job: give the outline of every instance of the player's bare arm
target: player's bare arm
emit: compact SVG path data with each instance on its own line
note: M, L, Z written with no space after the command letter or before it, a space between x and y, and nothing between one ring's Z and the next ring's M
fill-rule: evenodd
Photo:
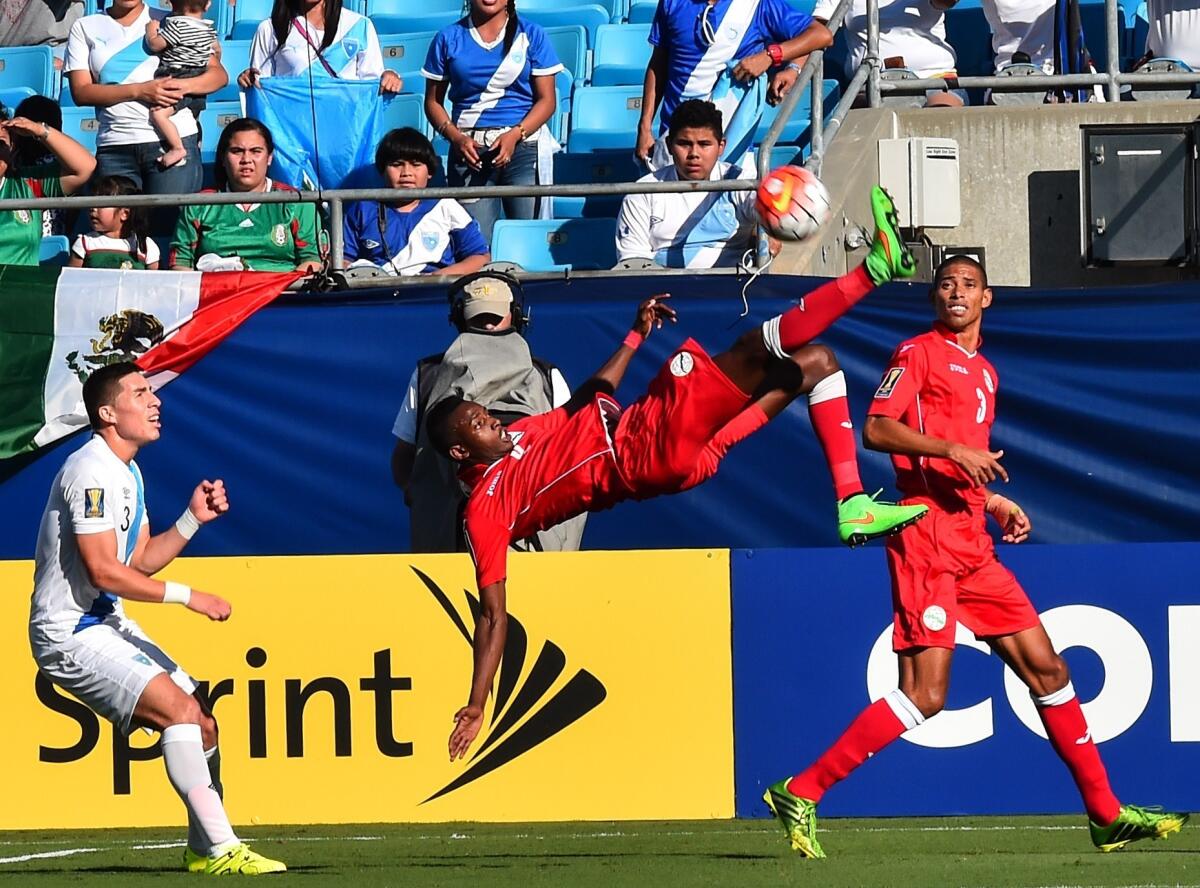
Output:
M888 453L949 459L958 464L972 481L973 486L982 486L999 479L1006 482L1010 479L1000 460L1004 454L1004 450L992 451L974 448L955 442L924 434L890 417L872 415L867 417L863 430L864 445L870 449Z
M151 578L140 571L121 562L116 556L116 536L113 530L89 534L75 534L79 550L92 585L121 598L134 601L161 603L168 599L167 583ZM192 589L186 603L187 608L217 621L227 620L231 612L230 604L218 596Z
M593 401L596 394L611 394L616 391L640 342L649 337L653 330L662 328L665 321L676 323L677 314L666 302L671 294L658 294L642 302L638 308L630 335L605 363L573 393L572 398L563 406L568 414L573 414ZM636 334L635 344L630 341Z
M988 496L985 508L1002 530L1002 541L1017 544L1025 541L1031 533L1032 525L1027 513L1013 500L991 490L985 490Z
M189 520L186 516L165 532L154 536L145 531L141 532L131 563L132 567L148 576L154 575L179 555L190 539L180 529L180 524ZM228 511L229 505L226 491L222 479L211 482L205 479L196 487L189 502L187 514L198 525L206 524Z
M483 710L504 650L507 635L506 582L502 580L480 589L481 612L475 627L473 642L474 657L471 690L468 704L454 715L455 726L449 739L450 761L463 757L482 726Z

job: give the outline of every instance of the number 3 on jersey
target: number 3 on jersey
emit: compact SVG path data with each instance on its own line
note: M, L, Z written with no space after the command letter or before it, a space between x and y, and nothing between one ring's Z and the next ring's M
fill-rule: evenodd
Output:
M979 401L979 405L976 416L976 423L984 423L987 413L987 401L984 393L978 386L975 391Z

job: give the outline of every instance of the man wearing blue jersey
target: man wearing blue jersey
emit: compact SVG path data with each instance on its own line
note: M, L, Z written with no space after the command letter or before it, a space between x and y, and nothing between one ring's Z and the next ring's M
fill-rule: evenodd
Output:
M674 109L684 100L696 98L714 101L724 116L727 144L723 159L737 163L749 148L766 100L778 101L795 78L784 66L793 61L832 44L832 35L825 26L781 0L660 0L648 38L654 49L645 76L641 112L635 154L654 170L670 164L664 140ZM761 76L773 67L779 69L769 95ZM654 116L661 102L659 132L654 132Z
M461 275L479 271L490 259L490 253L478 225L459 203L452 199L405 200L400 193L396 202L362 201L352 203L347 209L344 220L344 254L347 265L372 265L398 276L426 274ZM389 131L376 149L375 166L388 187L399 190L427 187L438 160L428 139L416 129L406 127Z

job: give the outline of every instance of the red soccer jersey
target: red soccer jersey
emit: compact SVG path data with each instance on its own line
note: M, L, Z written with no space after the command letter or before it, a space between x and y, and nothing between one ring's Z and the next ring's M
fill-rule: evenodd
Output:
M619 416L621 407L608 396L597 396L596 400L569 417L564 408L517 421L507 429L515 444L511 453L488 466L471 466L460 472L460 478L472 488L464 513L465 536L474 561L480 589L506 578L506 552L511 541L520 540L581 513L610 507L630 495L617 471L606 416Z
M867 413L892 418L927 435L979 449L988 449L998 383L997 371L978 351L968 352L957 343L954 333L938 323L932 331L903 342L896 350ZM972 487L968 476L953 460L892 454L899 490L907 497L931 497L948 509L957 504L982 511L986 499L983 487Z

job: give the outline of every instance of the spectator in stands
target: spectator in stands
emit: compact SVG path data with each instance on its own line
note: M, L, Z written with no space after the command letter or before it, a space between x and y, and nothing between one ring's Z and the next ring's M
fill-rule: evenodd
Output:
M734 110L743 100L754 104L757 96L749 90L736 88L736 84L751 84L771 69L775 69L767 98L776 103L795 81L796 73L785 65L832 44L832 35L825 26L780 0L659 0L648 40L654 47L645 76L635 154L654 171L669 165L671 160L664 138L677 105L688 99L718 100L727 125L732 125ZM740 162L761 116L761 103L737 117L743 123L729 151L738 154L725 159ZM661 100L659 133L653 133L654 116Z
M379 80L381 93L399 93L403 83L396 73L384 69L378 36L371 21L364 16L343 7L343 0L275 0L270 18L260 23L251 44L250 67L239 75L238 82L243 89L254 87L259 77L290 77L301 76L330 77L352 80Z
M0 199L29 199L66 196L75 193L89 180L96 166L96 160L85 147L46 123L37 123L26 118L17 117L0 121ZM38 265L43 221L38 213L20 209L0 212L0 264L21 265ZM57 171L44 168L44 176L25 175L15 166L14 137L26 137L39 141L58 163Z
M205 189L247 194L247 203L185 207L181 209L169 265L176 270L298 270L313 271L321 267L316 210L313 204L255 203L253 194L292 189L267 177L274 149L271 133L261 122L247 118L240 118L229 123L222 132L217 146L216 189Z
M1200 71L1200 5L1194 0L1147 0L1147 14L1149 25L1146 44L1146 54L1150 57L1178 59L1186 64L1194 71ZM1196 87L1192 94L1197 96Z
M754 208L755 191L743 191L628 194L624 197L618 217L616 240L618 259L647 258L664 267L710 268L720 266L736 266L745 252L754 246L756 216ZM719 160L725 148L721 112L710 102L689 98L674 109L666 142L674 163L645 176L639 182L660 182L755 178L752 171Z
M459 275L479 271L491 258L478 225L457 201L452 199L405 200L398 195L398 202L362 201L353 203L346 210L344 221L344 253L347 264L368 264L400 276L427 274ZM427 187L431 175L437 169L438 159L429 140L415 129L406 127L388 132L376 149L375 166L387 187L400 190Z
M1049 76L1055 73L1054 50L1056 0L982 0L982 8L991 30L996 73L1016 61L1029 62ZM958 0L932 0L948 10L957 4Z
M421 73L426 77L425 114L435 131L450 142L448 182L451 186L526 185L549 180L548 166L557 144L544 126L556 110L555 75L564 69L541 26L518 16L515 0L470 0L470 11L464 18L439 32L431 44ZM494 222L499 218L501 201L489 197L464 202L490 244ZM533 197L503 199L504 217L512 219L531 219L539 216L539 201ZM443 105L448 91L453 113L449 114Z
M158 270L160 257L158 245L147 235L148 226L145 209L138 207L93 207L90 211L92 233L79 235L73 243L68 264L73 267ZM93 197L136 195L140 193L134 181L122 176L102 177L93 183L91 193Z
M152 18L146 25L146 46L159 57L159 63L154 77L170 77L183 82L206 74L209 59L219 52L214 23L203 17L212 0L171 0L172 14L163 19L162 24ZM158 160L159 165L166 168L186 160L186 151L171 118L181 107L188 107L195 115L204 110L206 103L203 96L186 96L180 102L169 106L155 106L150 112L151 123L161 140L167 145L167 149Z
M199 189L202 177L197 122L191 110L184 106L170 118L180 136L187 155L185 161L163 169L158 160L164 149L149 119L150 108L175 105L187 95L206 95L224 87L228 78L216 54L209 59L207 74L183 82L170 77L154 78L159 59L145 50L147 23L166 14L162 9L151 10L142 0L112 0L102 12L80 18L70 30L65 65L75 105L98 107L97 168L101 176L122 175L132 180L145 194L192 193Z
M956 76L956 55L946 36L944 8L949 5L941 0L922 0L914 4L907 0L879 0L880 52L885 68L904 68L912 71L920 78L952 78ZM846 77L851 77L865 59L867 45L867 0L854 0L844 23L849 50L846 61ZM960 107L967 104L966 91L961 89L927 90L925 107ZM837 8L838 0L818 0L813 14L818 21L827 22Z
M393 477L410 509L411 552L444 552L465 551L460 511L465 499L455 465L431 448L423 422L428 409L449 395L458 394L485 404L505 424L561 406L571 397L569 386L557 368L532 356L523 334L526 323L520 281L502 272L485 271L459 279L450 289L451 320L460 333L446 351L420 360L413 372L392 431L397 440L391 459ZM523 542L521 548L545 551L578 550L584 523L579 517L537 534L535 540Z
M13 140L14 162L21 176L35 178L59 175L60 169L57 158L39 139L16 135ZM27 97L19 102L12 116L27 119L36 123L46 123L53 129L62 130L62 111L58 102L46 96L35 95ZM76 212L58 209L42 211L42 236L62 235L66 233Z

